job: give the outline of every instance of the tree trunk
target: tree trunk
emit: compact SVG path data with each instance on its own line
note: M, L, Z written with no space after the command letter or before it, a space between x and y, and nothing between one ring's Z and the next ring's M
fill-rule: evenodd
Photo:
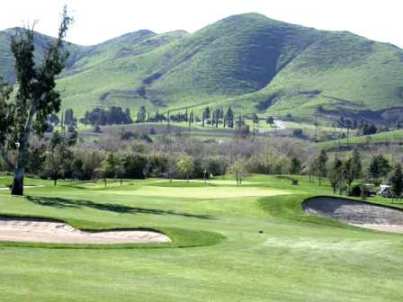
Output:
M23 195L24 191L24 176L25 172L23 167L17 167L15 170L14 180L13 181L11 192L12 195L21 196Z
M32 124L34 116L35 111L35 107L31 104L31 106L27 120L23 131L21 135L21 139L18 141L19 145L17 146L18 150L17 160L16 162L14 179L11 192L12 195L22 196L24 192L24 182L25 168L28 156L28 144L31 133Z

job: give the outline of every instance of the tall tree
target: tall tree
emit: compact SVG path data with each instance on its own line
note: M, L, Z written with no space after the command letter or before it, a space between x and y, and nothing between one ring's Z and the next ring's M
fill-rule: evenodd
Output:
M72 170L73 153L69 148L76 143L76 137L74 133L73 134L69 133L69 135L61 134L57 131L53 133L53 134L49 144L49 148L46 153L45 166L45 171L47 175L54 181L54 184L56 187L58 179L65 177L68 172ZM73 135L74 137L69 136Z
M293 157L290 162L289 174L296 175L301 173L302 167L301 161L298 158L294 157Z
M327 176L327 164L328 158L327 154L325 150L321 150L320 154L319 155L316 160L316 170L318 178L318 182L320 186L321 183L321 180L322 178Z
M186 178L188 182L191 174L193 170L193 161L191 157L187 155L182 155L184 156L180 157L176 165L177 169L177 170L181 175L182 176Z
M235 176L235 178L237 185L241 185L243 179L246 174L246 167L244 161L240 160L236 160L233 164L230 169L231 173Z
M225 115L224 121L225 120L224 124L230 128L233 128L234 126L234 114L231 107L229 107Z
M64 124L68 126L72 125L76 125L77 121L77 119L75 118L73 109L69 108L70 109L66 109L64 113Z
M340 159L336 158L334 161L332 166L328 174L328 178L334 193L336 193L338 189L339 190L339 194L340 192L341 194L344 183L343 163Z
M145 106L141 106L139 112L137 114L137 120L135 120L139 123L145 122L147 117L147 112Z
M4 108L0 107L1 115L5 116L13 122L2 128L1 148L3 149L2 154L6 153L5 148L15 147L17 150L14 179L12 187L12 195L23 195L25 168L27 164L30 137L34 131L39 135L43 134L47 127L47 119L50 114L57 113L60 109L61 100L60 95L56 90L56 77L62 72L69 54L64 48L64 38L73 19L67 15L67 8L65 7L63 11L63 17L59 28L58 35L55 41L46 46L46 50L43 58L40 64L35 64L34 53L35 49L34 42L34 29L26 29L18 33L12 38L11 45L11 50L15 60L16 85L17 89L13 102L8 104Z
M387 174L391 171L391 167L388 160L382 155L380 154L381 155L374 156L371 161L368 170L370 176L374 179L379 179L379 178L387 176Z
M259 118L257 114L255 113L252 114L253 130L253 134L256 135L258 129L257 129L259 125Z
M210 108L208 107L206 107L203 112L202 115L202 126L204 127L205 125L205 121L209 119L210 119L211 115Z
M390 180L391 184L392 190L394 197L399 198L401 197L403 190L403 179L402 168L401 164L397 164L394 169L393 174Z
M356 179L360 178L362 175L362 165L361 156L358 150L356 149L354 149L351 160L351 173L353 178Z

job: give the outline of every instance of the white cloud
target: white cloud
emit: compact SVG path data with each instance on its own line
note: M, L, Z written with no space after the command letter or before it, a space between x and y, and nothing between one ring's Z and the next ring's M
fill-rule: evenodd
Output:
M275 19L328 30L348 30L375 40L393 43L403 47L403 36L400 31L403 26L403 19L400 15L403 10L403 2L396 0L285 0L206 0L202 1L182 0L13 0L1 0L0 9L0 29L7 28L38 20L37 30L49 34L55 34L58 22L59 13L64 3L68 4L72 11L76 21L69 35L71 41L82 44L93 44L122 34L140 29L150 29L157 32L163 32L179 29L194 31L208 24L233 14L252 12L258 12Z

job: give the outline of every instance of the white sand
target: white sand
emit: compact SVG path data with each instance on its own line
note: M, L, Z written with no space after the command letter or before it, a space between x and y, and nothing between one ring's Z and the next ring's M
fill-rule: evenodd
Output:
M376 230L386 232L399 233L403 233L403 225L399 225L381 224L349 224L359 227Z
M363 202L340 198L333 198L320 197L307 200L302 204L305 212L318 215L331 217L351 225L358 227L387 232L399 233L403 233L403 211L398 209Z
M64 223L24 219L16 219L0 218L0 241L25 242L48 243L88 244L114 244L137 243L163 243L172 241L165 235L157 232L147 231L123 231L91 232L86 232L78 230Z

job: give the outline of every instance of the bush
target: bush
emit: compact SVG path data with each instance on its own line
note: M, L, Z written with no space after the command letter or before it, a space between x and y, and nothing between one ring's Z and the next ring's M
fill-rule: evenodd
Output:
M123 158L124 176L125 178L138 179L144 179L147 165L147 159L144 157L140 155L129 155Z
M356 185L352 187L349 193L349 196L354 197L361 197L362 190L361 187L363 185Z

